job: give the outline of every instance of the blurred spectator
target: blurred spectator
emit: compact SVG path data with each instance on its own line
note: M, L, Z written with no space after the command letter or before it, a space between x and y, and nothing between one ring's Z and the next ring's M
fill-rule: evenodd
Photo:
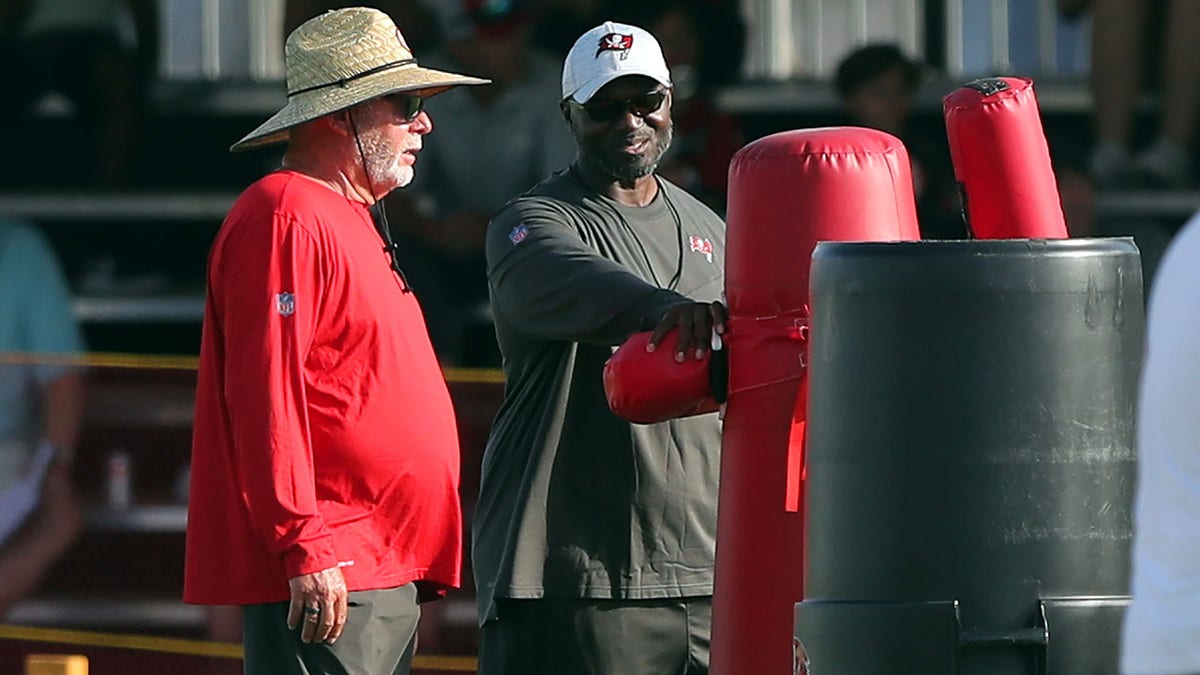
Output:
M1060 167L1055 172L1057 186L1068 234L1072 238L1097 236L1096 218L1095 189L1089 177L1077 169Z
M528 0L528 9L536 15L537 20L532 30L531 43L559 58L565 57L577 36L581 34L594 25L610 17L605 16L612 0Z
M157 36L156 3L152 0L0 0L0 53L8 67L10 100L3 121L10 132L28 127L18 122L19 116L30 114L47 93L58 93L71 104L84 129L91 157L84 161L72 160L72 175L105 186L127 185L132 180L139 144L137 136L145 112L146 88L154 73Z
M674 139L670 148L660 162L659 173L700 199L716 211L723 212L725 207L729 164L734 154L745 143L740 122L736 117L717 109L711 97L713 87L725 76L723 66L713 72L715 64L733 60L728 43L704 40L706 13L704 3L675 0L670 2L647 3L628 17L629 23L645 26L658 37L671 72ZM727 23L730 36L738 34L737 23Z
M733 0L611 0L618 6L625 5L639 8L643 12L659 6L659 15L671 15L676 8L683 7L687 9L692 19L692 25L698 45L695 64L699 88L710 92L716 88L735 83L740 77L746 46L747 29L740 2Z
M15 508L16 496L31 479L36 484L38 458L48 460L38 502L19 530L0 543L0 617L23 597L34 591L52 564L71 546L81 529L81 515L68 467L79 435L83 403L83 384L80 372L61 361L66 356L77 356L83 348L80 332L72 314L69 292L57 261L47 243L35 229L23 223L0 219L0 316L5 317L0 323L0 499L6 511ZM16 512L5 512L0 517L13 518Z
M480 365L495 354L494 337L485 310L488 299L483 245L485 229L492 213L533 184L566 167L574 157L574 144L556 104L560 91L561 67L553 57L530 45L531 16L520 3L467 0L442 6L441 22L447 48L426 60L431 67L476 73L493 81L492 86L454 89L428 101L428 109L435 122L434 131L426 139L411 194L393 194L386 203L404 239L401 258L406 270L414 269L413 284L422 291L436 284L448 297L450 305L425 302L435 324L454 320L437 314L448 308L469 328L473 322L487 337L486 355L479 352L484 345L441 342L435 345L446 359ZM435 280L415 272L420 258L437 260Z
M1193 0L1171 0L1167 2L1145 2L1125 0L1059 0L1059 11L1071 18L1090 10L1092 17L1092 87L1095 99L1098 142L1090 162L1091 175L1101 187L1129 186L1184 188L1191 182L1192 155L1196 118L1200 110L1200 3ZM1160 80L1161 102L1154 143L1133 156L1135 113L1150 55L1159 50L1150 48L1162 43ZM1151 16L1152 11L1166 11L1162 17Z
M82 527L82 515L68 465L56 459L49 467L42 483L40 501L36 509L15 534L0 547L0 618L6 615L14 605L35 591L51 568L74 544Z
M910 156L920 226L923 238L961 238L966 236L950 156L944 140L919 132L912 123L913 99L922 78L920 65L908 59L896 46L889 44L876 44L863 47L851 53L839 64L836 75L836 85L847 124L879 129L895 136L903 141Z

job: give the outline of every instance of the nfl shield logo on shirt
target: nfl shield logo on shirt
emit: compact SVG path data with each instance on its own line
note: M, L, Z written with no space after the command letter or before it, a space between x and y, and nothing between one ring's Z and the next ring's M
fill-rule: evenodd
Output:
M522 224L513 228L509 235L509 239L514 245L519 244L527 238L529 231L526 225Z
M295 311L295 298L293 294L288 292L284 292L276 295L276 308L279 314L285 317L293 315Z

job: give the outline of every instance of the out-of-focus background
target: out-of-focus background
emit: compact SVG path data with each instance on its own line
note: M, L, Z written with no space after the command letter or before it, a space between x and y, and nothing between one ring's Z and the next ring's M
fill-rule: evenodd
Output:
M385 200L407 273L423 302L434 344L447 370L461 423L466 513L471 515L483 443L502 394L483 267L482 234L490 212L573 159L573 145L557 109L562 58L578 34L608 18L648 27L662 41L675 83L675 143L659 170L721 211L724 205L728 161L741 145L775 131L832 124L865 124L897 134L910 148L923 236L935 239L965 237L941 113L941 97L978 76L1019 75L1034 79L1071 236L1130 235L1140 244L1148 289L1159 256L1181 224L1200 207L1194 134L1200 99L1200 4L1191 0L530 0L392 0L385 2L323 2L319 0L0 0L0 56L6 72L0 115L0 448L11 430L36 426L45 386L64 372L77 376L86 395L74 468L75 492L22 527L23 536L43 536L59 554L1 611L3 624L238 642L238 612L183 605L180 599L193 395L208 248L227 208L243 187L279 164L280 148L231 155L227 147L284 104L283 40L291 29L325 9L356 4L376 6L394 17L422 63L493 78L495 86L448 92L428 104L435 128L417 165L417 182ZM427 610L420 643L424 654L471 655L477 638L470 585ZM0 627L0 669L28 646ZM80 331L76 347L61 338L73 325ZM8 568L0 545L0 578ZM38 358L46 350L71 357Z

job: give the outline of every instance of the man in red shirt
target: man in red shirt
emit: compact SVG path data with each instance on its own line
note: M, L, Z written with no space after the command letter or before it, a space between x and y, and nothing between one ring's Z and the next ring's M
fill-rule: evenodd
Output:
M395 263L385 217L376 227L370 208L392 190L410 183L424 135L433 129L421 101L457 85L487 84L485 80L420 67L391 18L375 9L351 8L324 13L295 29L286 42L288 105L232 147L234 151L283 141L289 144L280 169L255 182L237 199L215 240L210 256L194 430L184 596L191 603L243 606L246 673L409 673L421 597L458 585L461 564L461 513L458 498L459 457L455 420L444 379L429 341L420 307Z

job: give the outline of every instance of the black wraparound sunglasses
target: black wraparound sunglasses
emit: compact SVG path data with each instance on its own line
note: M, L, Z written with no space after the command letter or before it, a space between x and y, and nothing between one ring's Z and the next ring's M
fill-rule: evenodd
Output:
M657 89L626 99L592 98L585 104L580 104L573 99L569 99L570 103L575 106L583 109L592 120L598 123L612 123L630 111L639 117L644 117L660 109L669 93L665 90Z
M393 105L395 112L403 117L406 122L411 122L415 120L423 109L424 101L422 97L404 93L395 93L384 96L383 98Z

